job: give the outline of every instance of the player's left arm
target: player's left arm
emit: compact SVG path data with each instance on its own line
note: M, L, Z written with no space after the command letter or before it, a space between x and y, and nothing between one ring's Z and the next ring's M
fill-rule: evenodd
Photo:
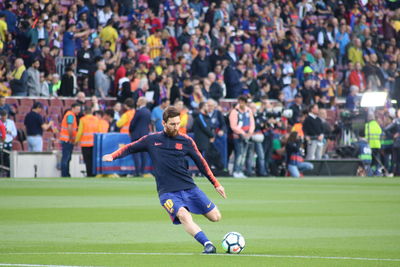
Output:
M226 194L224 188L215 177L212 172L203 156L201 154L197 147L197 146L193 140L189 136L188 141L189 142L188 149L188 154L193 160L199 169L207 178L213 185L218 193L224 198L226 198Z
M138 140L124 146L112 153L111 154L107 154L103 156L103 161L112 161L116 159L124 157L131 153L142 152L147 150L147 143L148 135L147 135L145 136L144 136Z

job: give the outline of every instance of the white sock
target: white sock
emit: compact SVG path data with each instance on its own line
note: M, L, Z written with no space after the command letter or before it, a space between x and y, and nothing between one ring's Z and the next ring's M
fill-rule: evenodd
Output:
M210 241L208 241L204 243L204 247L205 246L208 244L214 244Z

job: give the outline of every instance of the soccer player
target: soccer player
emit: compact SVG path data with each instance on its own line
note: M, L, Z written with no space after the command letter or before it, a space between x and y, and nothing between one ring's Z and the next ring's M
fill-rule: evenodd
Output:
M180 125L180 112L174 107L170 106L164 111L162 124L165 129L161 132L146 135L136 141L124 146L111 154L103 155L103 161L112 161L118 158L124 157L131 153L147 151L152 159L160 203L170 215L171 219L174 224L182 224L186 232L193 236L198 242L204 246L204 253L209 254L216 253L216 248L196 223L193 221L191 213L203 215L211 221L216 222L221 219L221 214L215 204L209 200L207 196L197 187L189 173L187 163L185 159L186 155L190 156L194 161L199 169L208 179L214 186L217 192L224 198L226 198L225 189L214 176L209 167L197 148L196 144L189 136L178 133Z

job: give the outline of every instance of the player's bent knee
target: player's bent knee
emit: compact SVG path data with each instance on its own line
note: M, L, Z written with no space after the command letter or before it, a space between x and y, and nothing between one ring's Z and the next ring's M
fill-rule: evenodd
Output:
M218 209L211 211L208 215L207 217L210 221L215 222L217 222L221 220L222 218L222 216Z
M181 222L185 222L191 220L191 216L187 209L183 207L181 207L178 211L176 216L178 217Z

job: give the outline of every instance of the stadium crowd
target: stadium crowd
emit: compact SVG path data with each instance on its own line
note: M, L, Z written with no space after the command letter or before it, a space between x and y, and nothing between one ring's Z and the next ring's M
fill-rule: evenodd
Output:
M43 131L59 131L63 155L63 176L68 176L67 163L76 141L80 141L85 159L90 158L92 141L85 136L89 132L119 131L131 134L132 140L136 140L148 132L162 129L161 120L162 110L171 103L181 110L182 133L192 132L199 148L215 171L227 168L226 164L213 144L223 137L228 138L228 156L233 155L233 177L279 175L287 173L297 177L301 175L299 171L312 168L312 164L303 163L304 148L307 154L306 159L321 159L337 143L339 112L343 110L353 111L359 109L360 93L371 91L386 91L390 99L400 103L400 37L400 0L353 0L347 1L325 0L283 0L279 1L235 0L204 1L200 0L88 0L18 0L0 2L0 85L2 121L10 125L21 112L18 105L5 103L8 96L39 98L77 97L77 103L65 105L70 111L55 119L48 114L51 120L45 121L40 115L47 106L34 102L32 111L23 119L30 151L42 151ZM370 114L365 132L367 146L357 146L359 156L371 169L367 168L367 173L379 173L382 167L389 173L400 174L400 129L398 121L389 104ZM15 125L7 127L7 136L2 135L8 148L16 136ZM140 166L142 154L135 157L135 166ZM92 126L100 121L104 121L101 130ZM85 96L91 97L91 106L85 105ZM237 102L227 102L226 99L237 99ZM137 167L136 174L141 175L141 170ZM224 103L234 103L225 108ZM365 153L371 147L372 153Z

